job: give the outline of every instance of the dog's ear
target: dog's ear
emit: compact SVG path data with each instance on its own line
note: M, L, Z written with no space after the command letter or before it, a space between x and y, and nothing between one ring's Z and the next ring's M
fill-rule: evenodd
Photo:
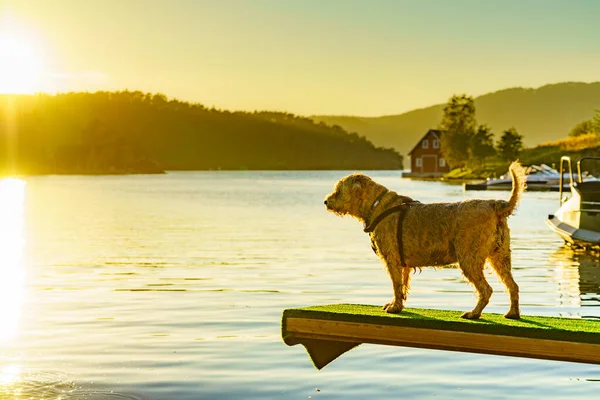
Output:
M359 190L363 188L363 186L366 182L366 178L364 175L360 174L353 174L351 178L349 183L352 190Z

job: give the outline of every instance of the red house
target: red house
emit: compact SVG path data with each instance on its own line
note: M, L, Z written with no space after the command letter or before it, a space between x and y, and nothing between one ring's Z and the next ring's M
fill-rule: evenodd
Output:
M445 160L441 151L441 137L443 132L439 130L430 129L419 141L409 153L411 160L411 171L410 176L420 177L429 176L440 176L450 171L449 167Z

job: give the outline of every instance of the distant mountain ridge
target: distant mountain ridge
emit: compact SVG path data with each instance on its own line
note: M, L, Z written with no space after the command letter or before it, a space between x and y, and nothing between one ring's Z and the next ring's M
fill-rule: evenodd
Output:
M393 150L377 147L365 138L339 128L316 123L311 119L280 112L234 112L217 110L151 93L122 91L112 92L48 94L11 96L0 94L0 174L87 174L152 173L170 170L386 170L402 169L403 157Z
M600 81L591 83L569 82L545 85L538 88L510 88L486 94L475 98L477 122L489 125L497 137L506 129L514 126L524 137L525 146L533 146L548 141L558 140L567 136L570 130L576 123L592 118L596 109L600 109ZM401 114L378 117L340 116L314 115L310 117L315 121L340 126L350 132L356 132L379 146L392 147L405 156L429 128L435 128L441 120L444 104L438 104L426 108L418 109Z

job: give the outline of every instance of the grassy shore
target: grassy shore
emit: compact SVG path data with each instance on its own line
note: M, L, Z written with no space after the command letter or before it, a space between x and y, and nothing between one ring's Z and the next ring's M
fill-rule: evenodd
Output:
M542 143L538 146L532 148L524 149L518 157L521 163L527 165L538 164L546 164L558 169L561 156L570 156L573 162L584 156L600 156L600 136L595 134L587 134L579 136L567 138L559 141ZM458 180L462 181L469 180L478 180L497 177L506 173L510 162L492 158L478 165L472 165L462 168L455 169L444 175L441 179L451 181ZM594 175L600 174L600 163L594 165L590 163L585 168Z

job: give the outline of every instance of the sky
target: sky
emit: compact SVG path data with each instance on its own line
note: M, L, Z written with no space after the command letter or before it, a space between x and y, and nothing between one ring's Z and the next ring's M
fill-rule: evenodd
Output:
M137 90L163 93L171 97L228 110L277 110L303 115L330 114L373 116L397 114L413 109L446 102L451 95L465 93L475 96L510 87L534 87L565 81L600 82L600 0L364 0L0 0L0 37L16 38L36 61L35 91L51 92L113 90ZM0 51L0 76L2 62L13 53ZM29 61L16 67L23 71ZM4 86L10 81L5 71Z

